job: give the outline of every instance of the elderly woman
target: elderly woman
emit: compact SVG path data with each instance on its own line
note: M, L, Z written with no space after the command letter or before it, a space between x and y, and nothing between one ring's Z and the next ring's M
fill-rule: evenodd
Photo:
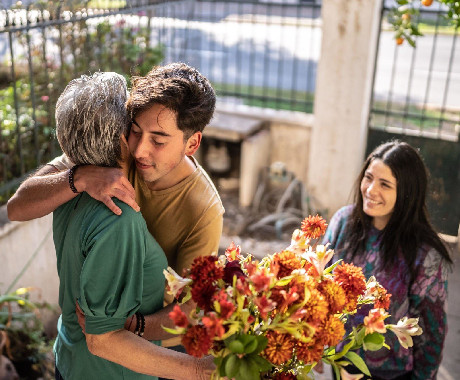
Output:
M54 211L53 229L57 258L57 266L60 279L59 302L62 312L58 325L58 334L55 345L56 367L56 378L68 380L77 379L142 379L157 376L173 379L208 379L214 367L210 358L199 359L161 347L147 340L162 339L166 336L159 326L168 325L167 310L151 315L162 308L163 303L164 281L163 270L168 265L164 253L153 237L149 233L142 215L120 201L114 200L123 211L120 216L115 215L102 203L92 198L86 193L80 194ZM69 171L69 182L71 190L78 192L73 183L73 176L79 165L94 165L123 168L123 158L126 154L125 137L129 125L125 107L127 95L126 80L116 73L97 73L91 76L83 76L70 82L58 100L56 108L56 134L63 152L77 165ZM75 300L86 316L85 335L78 323L75 307ZM145 322L147 314L150 319L147 327Z

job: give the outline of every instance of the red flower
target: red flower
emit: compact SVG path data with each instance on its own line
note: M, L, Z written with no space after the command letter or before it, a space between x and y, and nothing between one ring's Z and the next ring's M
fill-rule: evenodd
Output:
M309 217L304 219L301 224L301 229L309 239L316 239L323 235L326 231L327 225L326 221L318 215L314 216L309 215Z
M201 283L197 282L194 282L191 291L192 298L200 308L207 312L211 310L212 304L212 299L217 289L213 284L206 282Z
M226 257L229 262L237 260L239 260L241 252L241 248L238 244L238 246L232 241L229 247L226 249L225 254Z
M168 315L175 325L175 326L182 327L187 327L189 323L186 314L182 311L178 305L175 305L173 309Z
M187 353L195 357L199 358L207 354L211 347L212 343L211 339L207 332L205 327L200 325L195 325L190 328L182 338L182 343L185 348Z
M226 265L224 269L224 271L223 278L226 283L230 285L233 285L233 277L236 275L237 279L241 277L246 277L241 268L240 264L238 260L233 260L235 261L229 261Z
M280 372L275 375L274 380L296 380L297 378L297 376L290 372Z
M230 300L229 302L227 294L224 290L220 290L217 294L214 295L213 299L217 301L219 303L220 307L220 315L223 319L227 319L230 318L233 313L236 309L236 307Z
M225 329L223 325L223 319L218 317L216 313L210 313L209 316L202 317L202 321L207 330L208 333L212 338L217 336L217 337L221 338L224 334L225 333Z
M194 281L204 281L210 283L222 278L224 273L223 268L216 265L217 261L218 260L216 256L200 256L195 258L191 266L190 274L190 278Z

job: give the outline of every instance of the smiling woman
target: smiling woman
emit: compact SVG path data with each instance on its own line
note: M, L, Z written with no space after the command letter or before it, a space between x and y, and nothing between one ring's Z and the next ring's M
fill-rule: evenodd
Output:
M425 204L428 179L427 171L419 152L406 143L398 141L390 141L379 146L368 156L358 177L355 188L355 203L339 210L331 220L323 243L330 243L337 255L337 259L343 259L363 268L364 276L374 273L380 284L391 293L390 320L395 320L405 314L419 318L419 323L423 330L423 335L414 338L414 346L410 352L389 337L388 343L393 349L388 351L360 352L370 370L373 379L409 379L414 378L435 379L441 359L446 329L445 305L447 290L447 269L452 262L446 248L430 224ZM351 325L362 323L368 309L364 309L351 318Z

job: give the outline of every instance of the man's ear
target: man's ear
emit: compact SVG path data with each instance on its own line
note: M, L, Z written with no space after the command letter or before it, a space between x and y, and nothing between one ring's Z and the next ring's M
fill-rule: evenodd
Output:
M199 131L194 133L191 137L189 137L186 143L185 154L188 156L192 156L198 149L201 143L202 137L202 132L199 132Z

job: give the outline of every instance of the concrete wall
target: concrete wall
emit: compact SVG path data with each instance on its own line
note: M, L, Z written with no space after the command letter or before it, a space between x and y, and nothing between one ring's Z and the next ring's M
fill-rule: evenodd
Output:
M314 112L315 116L311 141L310 162L316 162L308 168L308 181L309 189L322 206L329 209L329 216L339 208L347 203L353 184L363 162L367 140L368 119L377 42L379 29L382 0L357 0L353 1L333 0L323 0L322 5L323 30L321 54L318 65Z
M56 266L56 258L52 236L52 215L35 220L27 222L9 222L0 227L0 293L3 294L16 277L20 274L24 267L28 265L27 269L24 272L19 278L13 289L32 286L36 289L30 293L32 301L42 302L45 301L54 305L58 305L58 288L59 284ZM2 206L3 210L7 206Z

